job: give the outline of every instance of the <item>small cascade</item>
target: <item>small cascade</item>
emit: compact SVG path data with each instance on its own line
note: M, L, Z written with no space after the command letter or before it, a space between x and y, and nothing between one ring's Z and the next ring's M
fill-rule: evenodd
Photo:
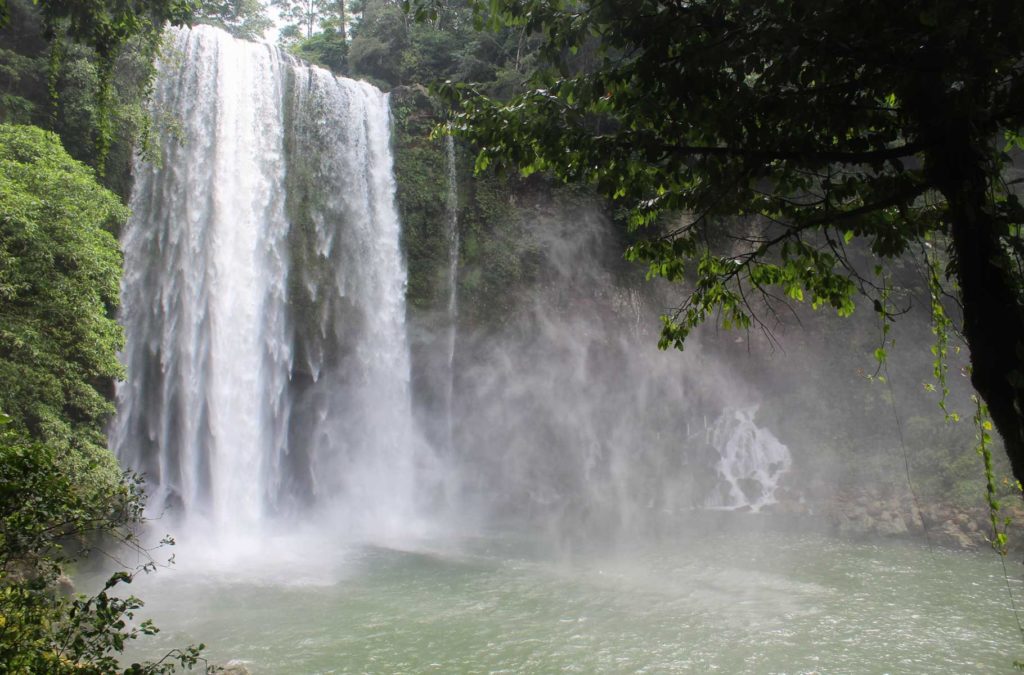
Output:
M716 467L720 480L719 486L712 492L706 503L706 507L731 509L746 508L757 511L765 506L776 502L775 493L781 478L791 465L791 458L788 448L775 437L770 431L755 424L754 420L758 406L725 410L710 429L710 443L720 454Z
M460 247L460 238L458 218L458 190L455 141L449 134L446 138L446 153L448 173L448 191L446 204L448 219L449 262L447 278L449 296L447 306L448 318L446 392L445 396L447 441L449 449L453 446L454 362L457 333L458 311L458 270Z
M248 531L272 518L317 508L337 509L345 528L372 528L412 520L422 482L418 473L431 462L430 452L414 433L411 411L409 350L405 322L405 272L392 171L388 98L371 85L342 78L299 62L275 47L236 40L218 29L170 29L152 96L157 119L176 120L161 136L162 164L136 162L131 219L122 239L125 253L122 321L125 327L127 380L120 388L112 444L123 465L146 475L152 510L203 520L225 530Z

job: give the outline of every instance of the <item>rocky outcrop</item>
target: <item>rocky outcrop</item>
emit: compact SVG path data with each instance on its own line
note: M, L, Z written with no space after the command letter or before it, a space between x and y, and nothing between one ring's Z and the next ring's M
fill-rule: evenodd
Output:
M980 550L990 546L992 535L990 516L987 509L980 507L968 508L949 502L920 503L908 494L896 496L884 495L877 489L839 490L827 495L806 496L791 488L783 488L777 494L778 502L763 510L768 513L784 516L823 520L835 535L859 539L901 539L925 541L932 545L961 550ZM1006 518L1010 519L1007 531L1009 548L1015 552L1024 551L1024 504L1003 499L999 518L1001 527Z

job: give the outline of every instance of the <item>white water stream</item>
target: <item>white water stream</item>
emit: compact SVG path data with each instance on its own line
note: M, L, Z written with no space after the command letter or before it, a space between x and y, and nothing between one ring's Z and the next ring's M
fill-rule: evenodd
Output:
M209 27L169 31L152 102L158 120L168 124L161 136L162 163L137 163L132 219L124 235L125 265L122 319L126 329L128 379L119 392L119 413L111 441L125 466L144 473L151 492L151 511L202 520L221 531L247 531L277 516L311 508L341 509L346 528L386 530L409 522L417 510L418 471L431 463L430 453L413 432L409 386L410 368L405 322L405 264L399 247L400 227L394 201L388 98L374 87L304 65L271 46L239 41Z
M711 492L706 506L716 508L750 508L753 512L776 502L775 493L781 479L792 463L788 448L767 429L758 426L754 420L757 410L757 406L746 408L725 410L710 430L711 445L718 450L720 457L715 467L722 481L722 489Z
M448 216L448 226L449 262L447 278L448 292L447 312L448 316L446 392L445 396L447 441L449 450L453 447L454 404L455 384L455 357L458 322L458 270L460 250L460 238L458 216L459 201L458 196L456 153L454 139L450 134L446 139L446 157L448 173L448 191L446 205Z

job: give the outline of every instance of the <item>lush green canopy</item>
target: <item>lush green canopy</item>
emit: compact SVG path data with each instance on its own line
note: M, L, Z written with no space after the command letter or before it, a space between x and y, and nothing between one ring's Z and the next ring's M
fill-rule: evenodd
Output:
M327 31L338 34L343 40L346 33L347 15L345 0L271 0L271 4L277 7L282 19L287 22L282 31L282 37L289 40L308 38L321 31Z
M0 126L0 291L0 408L34 437L58 447L76 447L88 464L115 466L105 447L104 425L114 409L109 400L109 382L122 373L116 355L123 333L113 317L119 296L121 254L113 233L127 219L127 210L116 196L98 185L91 170L67 156L55 135L33 127Z
M238 38L253 40L261 38L265 32L273 26L273 22L268 15L266 7L261 0L204 0L196 11L194 17L197 22L210 24L222 28Z
M103 174L107 159L118 132L114 111L121 93L115 91L114 76L118 58L130 50L147 71L140 79L148 84L153 76L152 63L166 22L179 25L189 22L198 6L198 0L32 0L31 7L27 9L28 0L0 0L0 29L7 28L13 13L10 8L21 6L21 14L28 9L42 28L43 37L49 42L47 76L47 93L52 105L60 102L64 61L68 51L87 50L92 58L88 73L72 73L70 79L80 81L94 80L93 103L88 126L95 134L95 161L91 163ZM5 56L13 56L19 61L32 54L21 51L35 35L24 36L17 30L3 39L10 41L13 52L0 49L0 68ZM8 111L12 92L7 91L0 98L0 113L6 121L12 121ZM22 76L16 71L33 70L16 63L6 74L15 81ZM15 121L22 121L28 115L20 114ZM55 104L52 116L58 117Z
M128 640L157 630L150 624L132 625L129 620L141 603L134 598L120 599L108 593L117 583L131 580L131 573L117 572L97 596L68 598L54 591L62 566L85 553L101 535L132 543L131 526L141 519L143 502L135 481L126 479L105 444L104 427L113 411L111 386L122 371L115 354L122 344L122 330L113 318L119 296L121 254L113 232L123 225L128 212L117 197L97 183L93 171L67 155L56 135L35 127L0 125L0 409L0 662L0 671L16 673L122 673L116 658ZM126 667L125 673L163 673L197 662L198 649L171 652L162 663Z
M457 105L452 126L479 146L478 168L497 163L594 183L603 194L630 207L633 226L662 224L629 251L630 257L650 264L650 274L688 283L688 294L677 311L666 316L662 344L680 346L691 329L714 315L727 327L748 328L779 299L805 300L849 314L857 292L867 293L881 312L892 317L884 278L854 265L846 249L855 238L864 241L877 261L918 253L932 268L933 310L940 325L945 321L940 285L948 279L952 296L962 306L963 332L972 355L972 379L1003 436L1017 477L1024 478L1024 246L1020 228L1024 212L1005 175L1012 163L1007 144L1024 125L1024 12L1006 0L888 2L881 0L712 0L664 1L475 0L479 23L514 27L543 38L542 51L552 67L536 76L531 90L504 102L490 99L467 85L448 85L441 90ZM423 17L438 9L436 1L407 2Z
M180 24L188 21L198 3L194 0L34 0L51 32L65 32L75 40L91 47L104 59L113 59L129 40L139 35L158 36L166 22ZM0 0L0 27L5 22L7 15L7 0Z

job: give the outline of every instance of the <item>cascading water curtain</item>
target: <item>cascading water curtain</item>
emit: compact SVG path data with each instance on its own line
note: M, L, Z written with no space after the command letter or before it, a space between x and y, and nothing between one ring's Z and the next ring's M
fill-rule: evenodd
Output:
M446 202L449 263L447 273L448 296L447 311L448 316L446 389L445 393L446 439L449 451L453 450L454 441L453 437L455 378L454 368L458 321L458 269L460 250L460 237L458 217L459 200L458 191L456 153L454 137L449 135L445 138L446 146L446 157L448 177L448 190Z
M122 318L125 328L127 381L121 385L112 442L124 465L146 476L153 510L199 517L225 527L252 527L276 515L318 508L336 508L350 527L374 527L407 521L418 511L419 473L434 460L412 427L405 311L406 274L394 197L388 100L378 89L300 63L274 47L235 40L217 29L171 30L159 65L152 106L160 135L161 162L137 161L132 217L123 238L125 257Z

